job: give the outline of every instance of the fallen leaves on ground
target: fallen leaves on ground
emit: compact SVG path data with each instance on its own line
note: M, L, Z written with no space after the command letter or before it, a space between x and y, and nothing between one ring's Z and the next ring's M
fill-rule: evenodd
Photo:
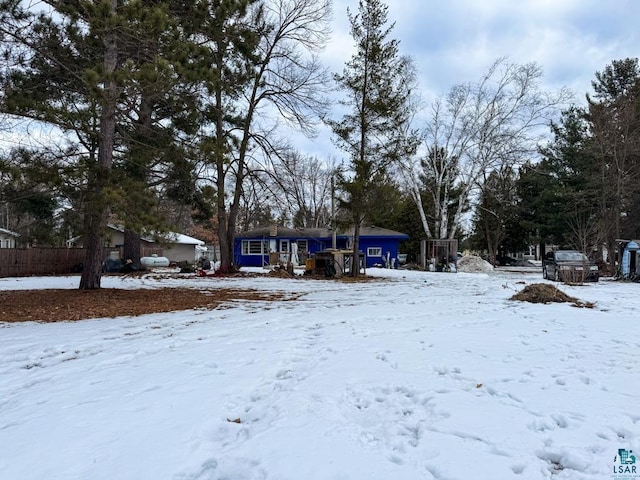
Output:
M0 291L0 322L12 322L35 321L45 322L74 321L92 318L110 318L120 316L136 316L145 314L204 308L215 308L224 303L243 300L276 301L288 300L290 296L283 293L266 292L253 290L227 289L166 288L156 289L125 289L104 288L95 290L55 289Z

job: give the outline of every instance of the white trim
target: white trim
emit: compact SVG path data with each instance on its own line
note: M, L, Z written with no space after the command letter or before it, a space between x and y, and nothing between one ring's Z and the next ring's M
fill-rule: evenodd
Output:
M3 234L15 237L19 237L21 235L17 233L3 228L0 228L0 234Z
M253 239L243 239L241 245L241 254L244 256L261 256L265 255L269 253L269 240ZM256 243L261 246L260 253L254 250L252 253L252 244L255 248Z

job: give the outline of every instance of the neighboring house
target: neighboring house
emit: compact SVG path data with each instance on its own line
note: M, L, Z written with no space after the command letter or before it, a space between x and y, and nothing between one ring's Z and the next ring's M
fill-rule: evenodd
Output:
M297 229L271 226L237 234L234 243L234 262L241 266L263 266L276 263L287 259L290 253L297 252L301 264L307 258L318 252L332 248L332 230L323 228ZM359 249L364 254L366 267L378 265L397 265L397 260L400 242L408 240L408 235L399 232L373 226L375 227L361 227ZM353 233L341 232L336 232L336 248L340 250L351 250L353 246Z
M0 228L0 248L16 248L16 239L20 236L19 234L3 228Z
M639 263L640 240L617 240L620 250L621 256L620 266L620 273L623 279L637 279L640 275L640 261Z
M141 237L141 256L149 256L153 253L158 253L161 251L162 256L167 257L170 262L188 262L193 263L200 255L199 248L204 246L205 242L180 233L169 232L163 235L163 240L159 243L152 238L148 237ZM109 233L105 243L105 248L120 249L124 244L124 229L116 225L108 224ZM75 244L79 240L81 241L81 237L69 241Z

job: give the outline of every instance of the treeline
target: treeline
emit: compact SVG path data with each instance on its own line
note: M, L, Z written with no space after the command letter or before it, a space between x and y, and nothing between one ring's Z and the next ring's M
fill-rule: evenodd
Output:
M138 258L139 237L176 229L220 245L222 269L233 269L233 239L236 232L272 222L298 227L350 226L356 233L364 222L410 233L409 253L417 252L420 238L467 238L475 246L494 255L540 242L574 246L589 252L613 247L616 237L638 237L637 125L639 76L637 60L617 60L597 74L585 106L570 106L569 91L548 92L541 88L542 70L535 64L518 65L499 58L478 81L460 84L428 106L419 99L414 61L401 53L382 0L360 0L357 11L347 11L355 50L341 73L330 74L317 58L330 36L331 0L116 0L28 3L17 0L0 0L0 131L6 147L0 150L0 226L20 233L23 244L61 245L72 236L82 236L88 252L79 288L99 288L105 227L108 222L124 225L126 258ZM292 129L313 137L320 122L330 127L343 160L319 159L295 150L288 139ZM543 144L553 118L551 143ZM472 232L465 231L468 218L473 218Z
M88 252L79 288L99 288L105 225L110 221L125 225L125 254L133 259L140 234L160 231L186 217L213 228L219 242L223 270L232 268L232 243L253 173L275 170L268 162L287 156L292 151L279 127L283 123L309 134L326 111L329 77L316 56L329 38L330 1L326 0L197 0L177 1L115 0L31 3L18 0L0 1L0 43L2 50L0 111L5 115L0 128L18 143L1 157L2 190L0 200L11 220L21 216L31 222L28 234L36 242L54 228L66 236L69 229L80 232Z
M593 92L586 95L586 106L572 106L564 111L559 120L551 125L553 139L540 147L541 161L529 161L517 168L506 168L489 172L480 196L474 218L475 232L473 240L476 246L485 248L493 255L524 250L528 245L537 243L575 248L599 260L607 260L613 272L617 239L636 239L640 237L640 68L637 59L614 60L596 75L592 82Z

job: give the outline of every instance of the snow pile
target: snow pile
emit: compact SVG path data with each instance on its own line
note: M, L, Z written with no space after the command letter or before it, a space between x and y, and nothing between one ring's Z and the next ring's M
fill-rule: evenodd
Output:
M493 266L488 262L484 260L480 257L472 255L468 255L461 258L457 260L457 269L459 272L474 273L488 273L494 270Z

